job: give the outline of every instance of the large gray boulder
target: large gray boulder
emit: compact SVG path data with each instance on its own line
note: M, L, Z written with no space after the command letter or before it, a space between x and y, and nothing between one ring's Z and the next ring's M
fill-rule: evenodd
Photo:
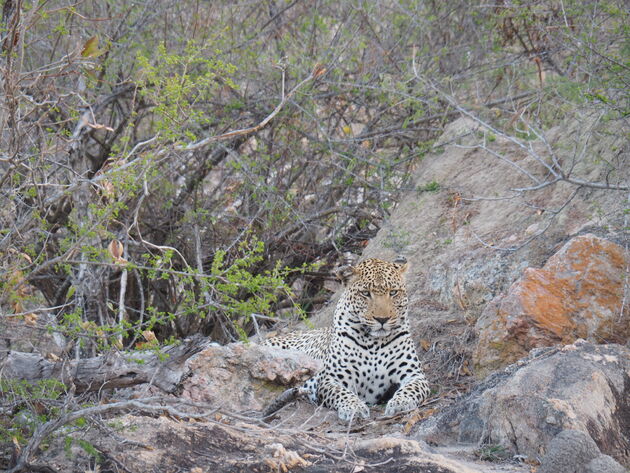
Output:
M548 451L551 440L563 430L575 430L585 433L593 440L601 452L610 456L626 467L630 466L630 348L619 345L598 345L580 340L576 343L559 348L543 348L532 350L528 357L491 376L470 393L442 413L426 422L417 435L431 443L448 444L452 442L502 445L517 454L540 461Z

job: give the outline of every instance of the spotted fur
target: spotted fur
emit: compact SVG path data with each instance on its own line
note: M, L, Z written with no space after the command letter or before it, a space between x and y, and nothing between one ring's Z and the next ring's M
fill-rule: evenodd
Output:
M339 418L345 421L358 417L369 418L369 405L387 402L385 414L390 415L418 407L429 394L429 388L408 329L407 312L408 300L404 280L407 263L392 263L378 259L369 259L350 269L346 283L347 287L336 306L333 327L268 339L266 344L287 349L297 349L323 361L324 369L304 384L311 401L337 410Z

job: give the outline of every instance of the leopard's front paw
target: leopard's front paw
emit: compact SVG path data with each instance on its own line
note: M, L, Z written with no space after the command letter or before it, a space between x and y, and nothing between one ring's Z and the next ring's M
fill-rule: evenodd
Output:
M369 418L370 412L368 407L365 402L361 401L359 398L355 400L349 400L345 406L338 407L337 411L339 419L344 422L349 422L354 419L361 418L365 419Z
M418 407L418 403L416 399L410 398L403 396L395 396L387 403L385 411L385 416L392 416L400 412L408 411L414 409Z

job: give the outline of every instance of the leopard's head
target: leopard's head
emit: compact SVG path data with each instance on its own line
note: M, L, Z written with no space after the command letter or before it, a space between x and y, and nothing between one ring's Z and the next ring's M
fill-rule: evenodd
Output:
M346 286L346 291L343 298L348 305L349 313L352 314L353 324L362 324L373 337L386 337L391 331L402 327L406 322L406 317L408 301L404 278L408 265L404 258L399 258L392 262L373 258L368 259L353 267L344 268L339 275Z

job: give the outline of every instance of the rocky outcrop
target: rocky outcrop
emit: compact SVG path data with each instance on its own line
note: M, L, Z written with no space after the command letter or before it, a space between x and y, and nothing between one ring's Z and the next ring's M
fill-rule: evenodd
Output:
M478 334L478 344L473 356L476 372L481 376L525 356L532 348L557 344L568 344L580 338L599 343L625 343L630 337L630 304L624 304L624 292L630 259L622 246L591 234L571 238L541 269L527 268L522 277L511 286L506 295L499 296L486 306L475 327Z
M182 383L182 391L181 396L194 402L205 403L218 407L234 411L251 410L260 411L279 394L284 390L283 386L296 385L314 375L321 367L321 363L305 354L295 351L289 351L253 344L234 343L226 346L211 346L190 359L188 365L193 375Z
M528 358L489 378L460 402L422 425L423 437L442 446L459 442L479 444L499 444L534 461L543 459L550 441L562 430L573 429L588 433L602 452L628 464L624 457L630 436L628 362L628 349L618 345L594 345L604 342L626 345L630 332L627 237L627 193L557 183L531 192L513 192L529 185L517 166L544 181L547 171L533 160L530 153L501 136L491 136L471 119L462 118L451 123L435 147L417 166L413 180L397 207L368 245L360 258L406 256L411 266L407 274L410 327L428 378L438 392L430 407L439 411L453 393L463 393L477 379L524 357ZM583 141L586 122L571 121L545 132L546 140L561 161L572 162L578 144L590 158L577 163L574 172L590 180L605 182L610 151L621 144L604 132L595 140ZM334 297L330 305L312 319L316 327L329 325L335 302ZM569 344L581 337L594 343L569 345L566 349L536 347ZM549 148L534 140L529 148L546 157ZM628 183L630 167L620 167L619 179Z
M579 430L592 438L601 452L610 456L626 467L630 467L630 348L618 345L596 345L582 340L562 348L542 348L533 350L528 357L491 376L466 396L442 413L426 422L420 430L420 436L430 442L441 444L456 442L502 445L517 454L536 460L543 458L553 438L563 430Z
M91 469L96 451L99 456L99 467L104 471L124 470L129 473L159 472L166 473L185 472L189 473L288 472L320 473L329 472L352 473L362 472L397 473L413 472L438 473L525 473L529 469L519 465L494 467L473 460L440 453L417 440L402 437L406 418L401 415L396 418L376 419L350 425L340 424L334 412L302 402L279 412L280 421L270 425L260 420L260 407L274 397L283 384L299 383L319 367L317 363L301 353L260 346L236 343L226 346L211 346L188 360L187 367L192 370L192 376L182 382L182 394L167 399L155 397L138 399L138 391L132 396L133 412L109 419L97 429L79 430L71 429L50 441L46 449L36 458L39 464L45 463L58 471L82 473Z

